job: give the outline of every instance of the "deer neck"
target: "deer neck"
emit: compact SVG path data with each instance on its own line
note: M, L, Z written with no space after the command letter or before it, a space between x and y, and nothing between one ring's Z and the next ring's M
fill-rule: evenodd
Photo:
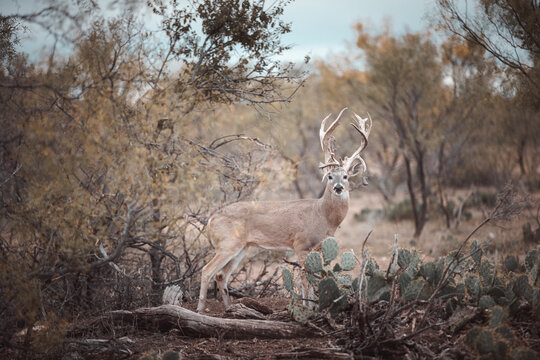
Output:
M323 195L319 200L319 204L320 210L324 217L326 218L327 222L331 229L330 233L326 235L332 235L344 219L347 213L349 205L349 198L348 193L344 196L339 197L333 194L329 186L327 186Z

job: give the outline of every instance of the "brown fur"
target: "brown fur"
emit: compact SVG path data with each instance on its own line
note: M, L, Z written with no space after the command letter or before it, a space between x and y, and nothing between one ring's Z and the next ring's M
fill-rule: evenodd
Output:
M208 284L212 277L216 279L226 306L230 305L227 287L228 278L240 260L245 249L250 246L257 246L270 249L293 250L301 262L310 250L319 245L324 238L332 236L347 214L349 204L348 191L348 181L343 179L344 170L339 168L331 172L335 174L333 181L328 181L322 198L305 200L259 202L255 201L234 203L224 208L212 216L208 225L209 235L216 250L216 255L203 269L201 280L201 290L198 311L204 311L206 294ZM343 195L341 199L333 190L337 180L344 186Z

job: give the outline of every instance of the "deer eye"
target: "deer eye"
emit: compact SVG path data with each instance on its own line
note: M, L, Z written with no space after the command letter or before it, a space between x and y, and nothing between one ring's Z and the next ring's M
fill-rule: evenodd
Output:
M329 180L333 180L333 178L330 174L328 177Z
M347 174L346 176L345 174L343 178L346 180L348 178Z

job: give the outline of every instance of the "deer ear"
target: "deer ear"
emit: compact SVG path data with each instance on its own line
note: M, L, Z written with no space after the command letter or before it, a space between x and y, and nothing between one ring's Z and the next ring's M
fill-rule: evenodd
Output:
M323 177L322 176L322 181L320 182L324 183L327 179L329 172L327 171L325 171Z
M363 162L360 159L356 158L351 165L348 170L348 176L352 177L358 175L363 169L365 173L365 166Z

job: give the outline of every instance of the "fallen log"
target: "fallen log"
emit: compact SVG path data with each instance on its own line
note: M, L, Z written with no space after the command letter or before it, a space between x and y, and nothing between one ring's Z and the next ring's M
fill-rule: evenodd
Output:
M337 360L346 359L354 359L353 355L345 352L338 348L337 349L327 348L314 348L310 349L306 349L298 350L286 353L281 353L275 354L275 359L333 359Z
M113 311L110 313L114 321L131 321L136 327L151 330L169 330L177 327L183 335L194 337L213 337L243 339L258 338L293 338L317 336L322 335L315 330L293 322L285 322L269 320L235 319L220 318L199 314L176 305L162 305L157 307L141 308L132 311L124 310Z

